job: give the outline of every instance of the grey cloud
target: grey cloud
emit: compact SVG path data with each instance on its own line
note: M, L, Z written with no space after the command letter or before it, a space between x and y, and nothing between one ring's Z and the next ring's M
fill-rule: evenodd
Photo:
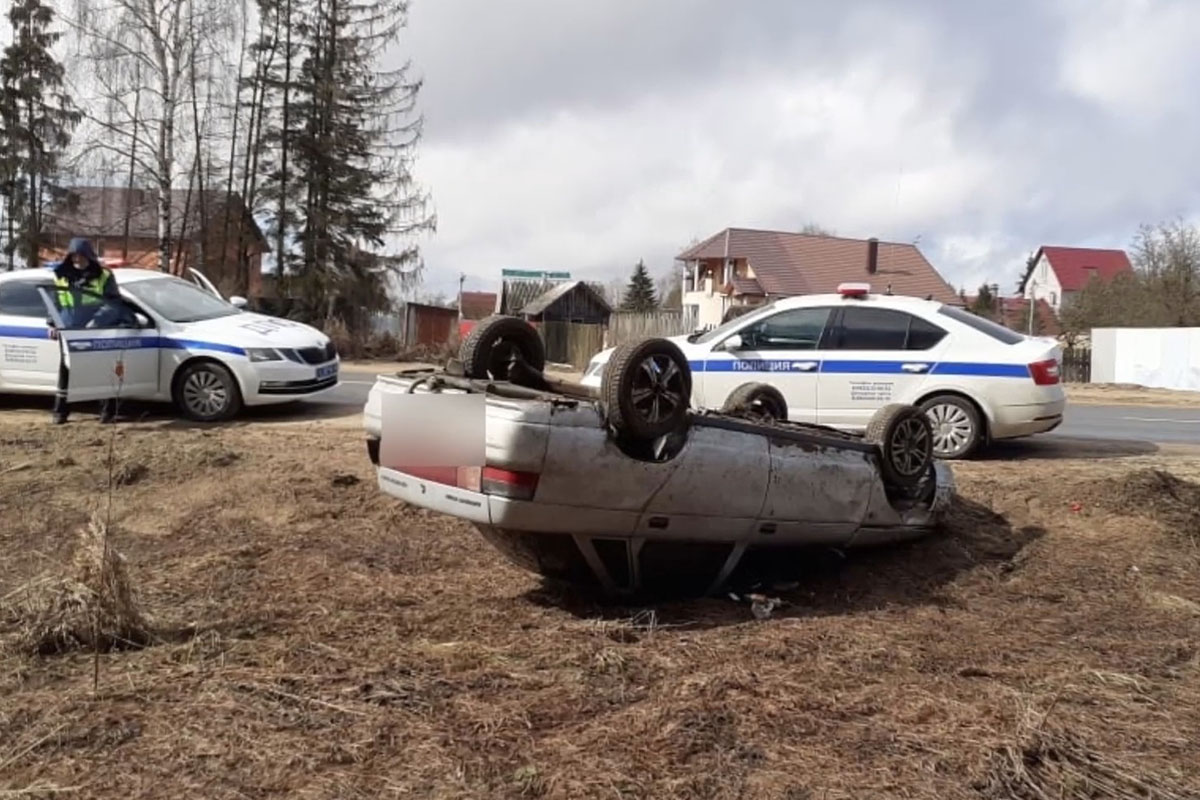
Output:
M597 276L624 271L641 256L662 270L681 244L730 224L795 227L813 219L849 235L914 236L952 282L973 286L987 277L1007 288L1025 253L1042 243L1126 244L1139 223L1200 210L1200 149L1194 146L1200 107L1179 90L1200 78L1200 58L1186 40L1189 3L1145 3L1138 17L1124 3L1095 1L795 3L786 0L607 2L415 0L410 31L411 55L427 82L422 102L429 128L417 175L431 187L441 215L440 233L426 245L431 282L452 286L463 269L485 284L501 266L555 266Z

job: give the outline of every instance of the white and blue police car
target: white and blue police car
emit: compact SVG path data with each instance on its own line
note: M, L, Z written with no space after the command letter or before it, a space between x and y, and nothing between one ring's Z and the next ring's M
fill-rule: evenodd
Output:
M922 299L873 293L868 284L843 284L836 294L800 296L778 300L702 333L670 338L681 348L693 371L692 405L720 410L748 384L766 384L781 393L787 419L862 432L877 409L891 403L915 404L926 410L933 426L936 456L946 459L964 458L989 441L1024 437L1053 430L1062 423L1066 400L1059 373L1061 350L1055 341L1025 336L957 307ZM613 352L610 348L593 357L581 382L598 388L604 367Z
M224 299L208 279L192 269L192 281L144 268L111 268L122 297L121 307L98 313L82 327L67 326L56 306L52 270L29 269L0 274L0 394L55 395L61 352L65 349L69 368L68 402L86 401L119 395L122 399L173 403L189 418L207 423L233 418L242 407L282 403L312 397L333 389L339 382L339 358L332 341L319 330L301 323L247 311L243 298Z

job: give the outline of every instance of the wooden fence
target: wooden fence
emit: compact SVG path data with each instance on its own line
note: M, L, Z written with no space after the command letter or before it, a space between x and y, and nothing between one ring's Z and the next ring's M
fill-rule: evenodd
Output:
M650 312L617 312L610 316L606 346L614 346L630 340L646 337L667 337L692 333L698 325L697 315L694 311L661 310Z
M1061 380L1066 383L1089 383L1091 376L1091 349L1079 347L1063 348L1063 357L1061 367Z
M545 344L547 361L568 364L583 370L592 357L601 350L627 341L644 337L665 337L691 333L696 328L696 314L677 311L656 311L652 312L621 312L612 314L607 325L554 322L536 323Z
M546 357L549 362L568 364L582 370L596 353L604 348L605 327L600 325L559 322L545 322L536 325L539 329L546 346Z

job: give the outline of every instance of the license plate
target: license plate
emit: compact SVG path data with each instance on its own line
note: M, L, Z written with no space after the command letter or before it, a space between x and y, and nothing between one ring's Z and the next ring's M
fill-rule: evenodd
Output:
M317 380L324 380L336 376L338 372L338 364L331 364L317 368L316 373Z

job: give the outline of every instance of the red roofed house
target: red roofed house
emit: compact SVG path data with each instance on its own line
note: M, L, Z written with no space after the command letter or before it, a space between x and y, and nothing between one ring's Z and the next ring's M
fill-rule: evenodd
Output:
M754 305L789 296L835 292L839 283L870 282L874 291L929 298L961 307L961 298L912 244L879 242L875 273L868 272L869 240L730 227L676 256L684 265L683 305L697 313L697 324L702 327L719 324L728 308L740 305Z
M1123 273L1132 273L1133 269L1128 257L1123 250L1044 246L1037 251L1033 268L1023 281L1020 292L1026 298L1034 297L1046 300L1056 313L1060 313L1065 302L1082 289L1093 279L1108 281Z

